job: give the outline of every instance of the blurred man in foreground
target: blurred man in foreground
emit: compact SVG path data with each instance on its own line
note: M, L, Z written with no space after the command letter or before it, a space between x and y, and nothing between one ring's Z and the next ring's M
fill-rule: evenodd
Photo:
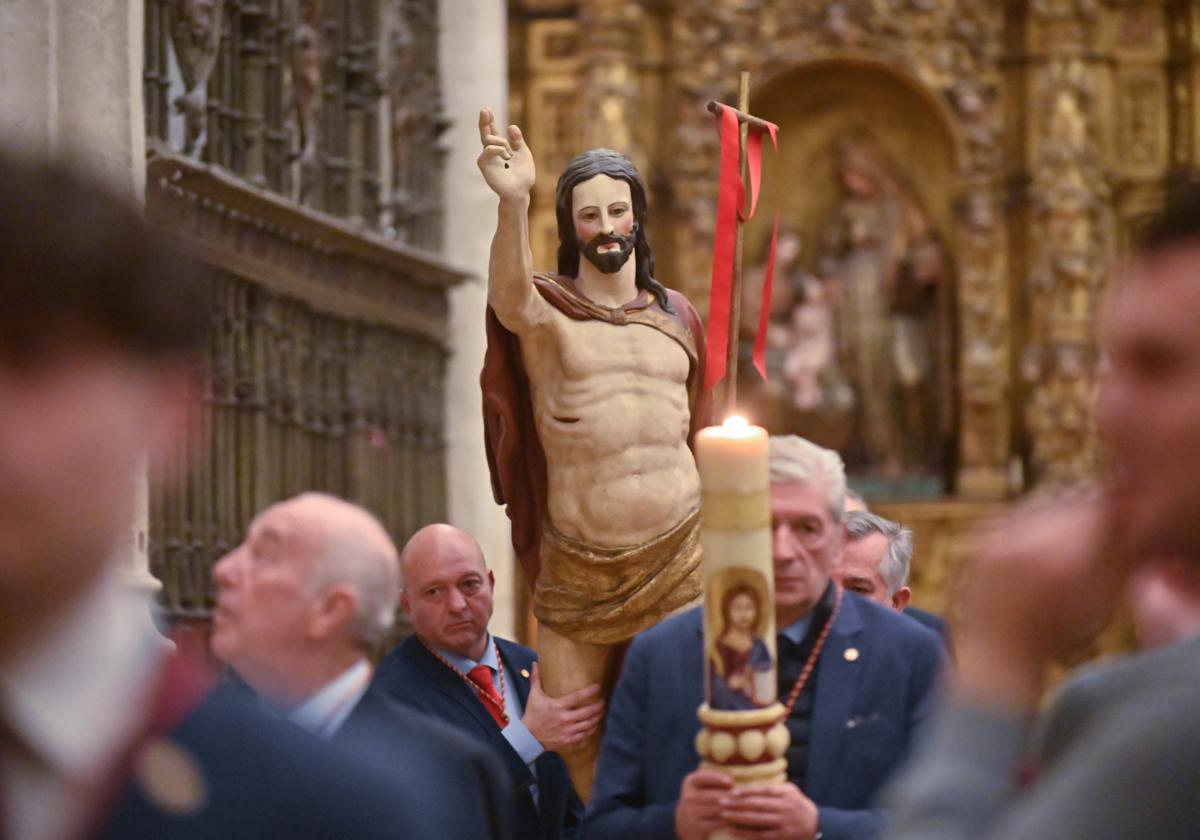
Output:
M497 760L477 744L440 721L399 706L370 683L373 669L370 658L392 628L399 592L398 553L382 525L368 511L329 495L308 493L266 508L252 523L245 541L217 563L213 571L218 590L211 649L267 701L285 712L290 720L319 737L335 739L351 747L385 748L398 785L421 795L429 823L444 838L471 840L508 835L512 797Z
M82 837L155 838L391 837L415 812L410 801L366 767L223 695L211 695L184 661L171 657L145 618L145 601L130 597L119 578L117 552L135 517L135 476L162 456L185 448L187 427L194 421L196 372L211 307L209 285L103 185L61 165L48 165L0 152L0 768L0 835L23 840Z
M1095 669L1068 684L1031 734L1051 664L1077 653L1106 623L1122 591L1131 557L1175 556L1200 565L1200 472L1190 454L1200 448L1200 235L1200 190L1194 186L1171 200L1166 212L1151 225L1107 311L1103 332L1110 363L1098 403L1098 422L1111 447L1113 472L1104 495L1026 511L987 541L967 571L958 649L959 681L929 743L890 795L895 807L894 838L1192 838L1200 824L1196 779L1200 777L1200 638L1195 637ZM1032 743L1037 743L1020 788L1016 773Z
M550 698L542 690L534 651L512 642L494 637L488 630L493 608L494 581L478 544L468 534L447 524L434 524L421 529L407 543L402 553L403 589L401 604L411 618L415 632L383 660L374 679L377 687L400 702L448 722L494 752L504 764L514 789L514 837L547 840L573 836L582 813L582 804L574 791L564 762L554 751L579 745L598 728L603 706L598 685L591 685L560 698Z
M1126 597L1139 646L1151 648L1175 643L1200 634L1200 565L1187 559L1171 557L1154 559L1143 565L1132 575L1126 587Z

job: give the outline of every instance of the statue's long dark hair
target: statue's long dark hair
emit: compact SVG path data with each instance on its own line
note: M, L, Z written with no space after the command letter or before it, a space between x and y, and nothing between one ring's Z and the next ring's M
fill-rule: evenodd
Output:
M636 287L652 294L665 311L675 314L669 302L666 288L654 278L654 256L646 235L647 203L645 186L633 163L625 156L611 149L597 148L577 155L569 162L558 180L556 191L556 215L560 245L558 251L558 274L573 278L578 276L580 255L572 213L572 199L574 187L600 174L629 183L636 226L635 234Z

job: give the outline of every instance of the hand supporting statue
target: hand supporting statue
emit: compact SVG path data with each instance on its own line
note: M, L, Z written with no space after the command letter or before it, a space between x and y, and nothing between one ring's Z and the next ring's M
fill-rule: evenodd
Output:
M595 731L602 720L604 703L600 696L600 686L593 684L558 698L552 698L545 694L541 685L537 662L532 667L529 696L522 719L523 723L547 751L559 751L579 745Z
M484 148L477 161L479 167L489 187L504 201L526 202L537 177L533 157L519 127L511 124L507 130L507 137L500 134L495 125L495 116L489 107L480 110L479 121L480 138Z

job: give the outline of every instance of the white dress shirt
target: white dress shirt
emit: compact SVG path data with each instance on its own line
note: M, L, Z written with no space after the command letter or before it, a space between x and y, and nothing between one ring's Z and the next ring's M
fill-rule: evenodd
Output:
M330 739L342 726L369 686L372 670L367 661L363 658L320 689L287 715L290 721L318 737Z
M109 570L75 606L12 659L0 664L0 714L19 746L6 745L4 753L3 798L7 836L30 840L56 840L77 830L85 818L81 793L96 785L148 715L151 691L169 647L153 630L146 615L147 601L124 586L115 569Z

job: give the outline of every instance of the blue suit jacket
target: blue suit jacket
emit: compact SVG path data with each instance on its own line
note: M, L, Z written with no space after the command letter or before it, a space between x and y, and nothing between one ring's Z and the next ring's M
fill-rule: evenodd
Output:
M391 766L400 770L400 783L416 769L428 791L441 791L441 803L430 797L428 807L438 813L440 819L439 836L501 840L511 840L513 799L508 777L496 756L477 741L447 723L400 704L389 697L377 686L371 684L334 736L335 741L355 750L386 751Z
M949 654L954 657L953 641L949 626L945 619L938 615L915 607L909 606L901 613L935 632L943 641Z
M200 792L185 813L172 812L170 796L156 790L154 764L135 771L92 836L120 840L271 840L288 838L393 840L399 837L445 837L440 801L449 797L425 780L419 766L389 767L383 752L352 752L316 739L286 721L265 714L254 700L237 691L218 690L201 702L162 741L187 771L185 780L199 780L198 788L186 783L182 789ZM157 776L168 793L179 788L178 773ZM451 832L458 840L473 840L476 835Z
M848 592L818 662L805 792L817 805L823 840L861 840L878 832L883 814L869 809L872 798L905 755L915 732L931 712L935 683L943 662L943 646L933 633L913 621ZM634 639L611 701L593 795L584 828L585 838L656 839L674 837L674 811L684 777L699 766L693 740L700 728L696 712L703 700L702 612L698 608L669 619ZM859 653L852 661L844 655L852 647Z
M471 735L497 754L507 771L515 795L513 836L522 840L550 840L573 837L582 815L582 804L575 794L565 765L559 756L547 751L536 760L538 801L535 805L530 789L535 781L533 773L505 738L477 697L458 674L435 658L415 636L410 636L387 655L376 670L373 684L396 700L447 722ZM528 674L537 655L530 649L503 639L496 638L502 661L515 678L506 689L516 692L524 707L528 702L529 682Z

